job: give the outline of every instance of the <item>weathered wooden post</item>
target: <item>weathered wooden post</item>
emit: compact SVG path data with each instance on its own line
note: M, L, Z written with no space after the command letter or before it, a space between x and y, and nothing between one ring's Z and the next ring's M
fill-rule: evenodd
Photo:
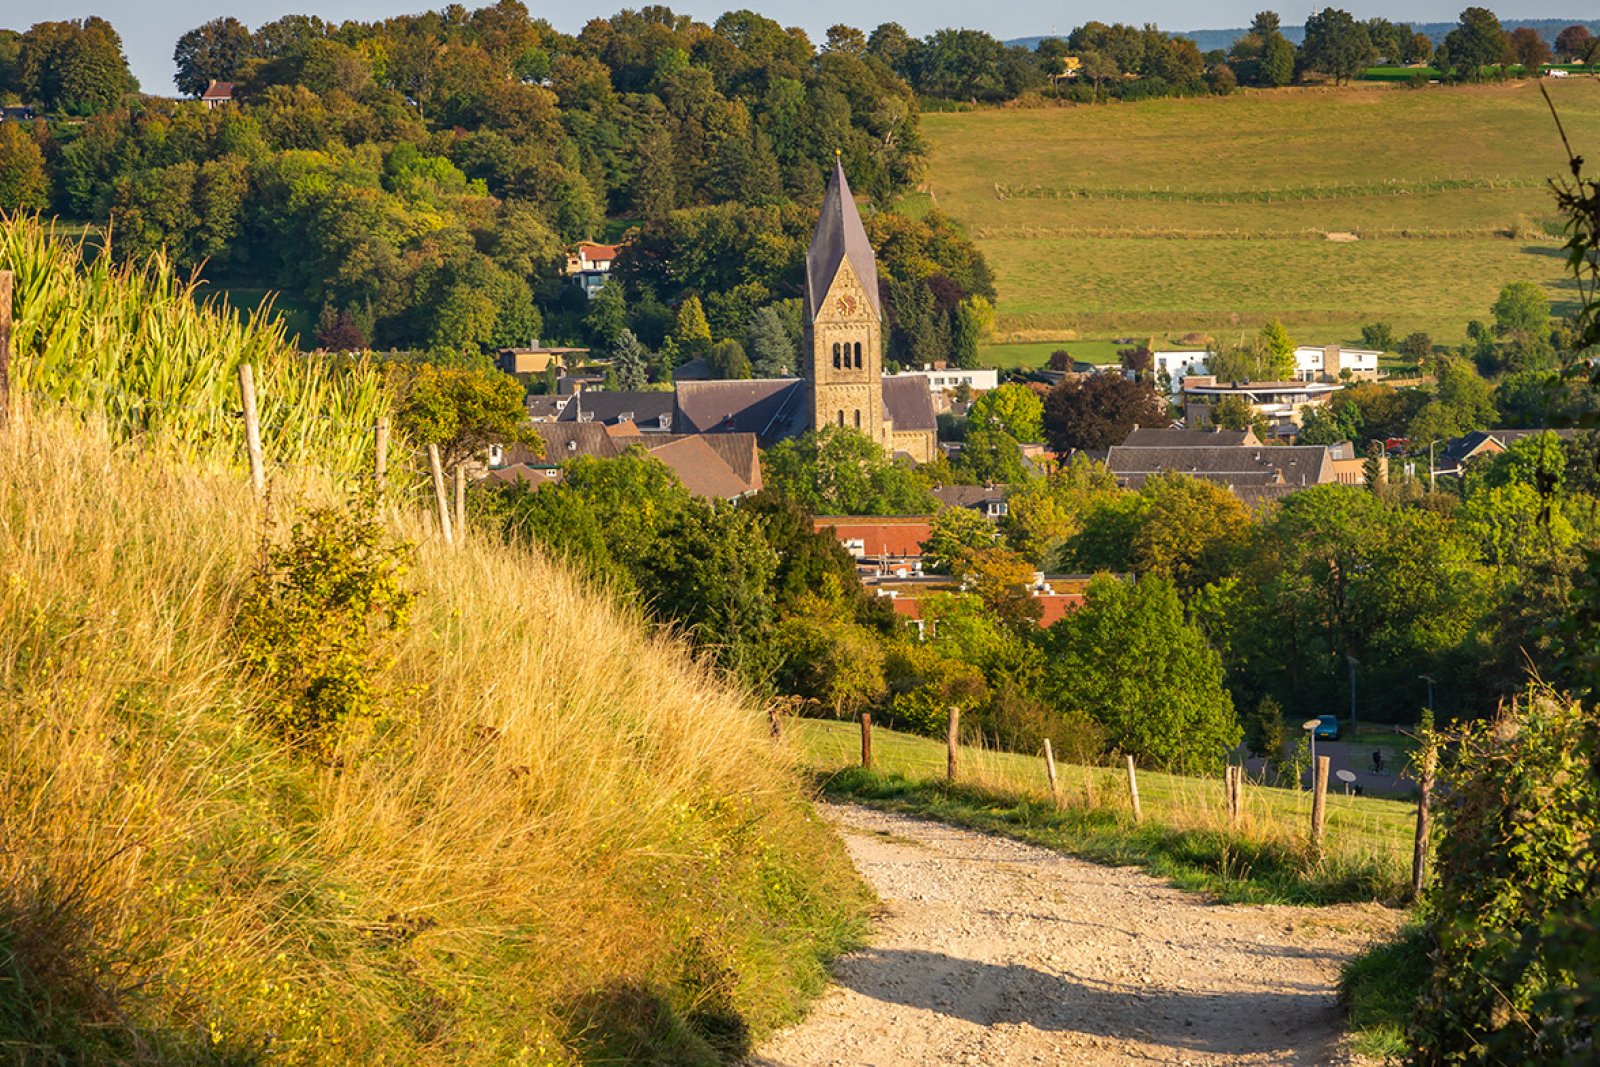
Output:
M437 515L441 531L446 544L453 545L454 541L444 478L439 452L436 444L428 444L431 475L435 496Z
M870 769L872 761L871 738L871 713L863 712L860 717L861 739L861 766L865 769Z
M1323 848L1325 805L1331 759L1326 755L1317 757L1314 776L1314 787L1311 820L1311 847L1314 855L1320 859Z
M958 776L959 722L959 706L951 706L949 710L949 718L947 740L948 755L947 768L947 779L950 784L954 784Z
M465 509L466 489L465 466L458 463L454 469L455 511L455 533L461 541L466 541L466 522Z
M1136 770L1134 757L1130 754L1126 756L1126 768L1133 818L1136 823L1142 821L1142 812L1136 774Z
M1239 806L1238 785L1240 766L1231 763L1225 765L1224 783L1227 814L1230 829L1236 828L1239 816Z
M1051 740L1047 737L1044 741L1044 756L1049 787L1050 792L1053 802L1059 805L1061 801L1061 795L1053 753Z
M777 741L782 739L782 725L780 713L776 702L768 705L769 728L773 740Z
M0 271L0 426L4 426L8 420L9 412L9 373L11 350L10 342L12 322L13 286L13 273L9 271Z
M1414 901L1420 899L1425 880L1428 856L1431 798L1433 788L1437 750L1430 737L1422 752L1420 787L1415 833L1411 895Z
M253 371L250 363L241 363L238 371L246 435L246 441L253 488L258 499L265 495L264 469L256 393L253 380Z
M380 496L385 492L390 430L388 416L380 416L375 423L375 438L374 475L376 490Z

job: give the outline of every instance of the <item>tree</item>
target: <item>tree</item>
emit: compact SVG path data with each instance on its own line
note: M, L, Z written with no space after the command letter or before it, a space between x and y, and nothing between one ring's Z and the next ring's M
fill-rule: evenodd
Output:
M1082 529L1084 515L1102 501L1119 495L1116 479L1104 465L1080 454L1050 471L1046 476L1013 486L1007 497L1007 513L1001 524L1008 545L1037 566L1047 570L1058 564L1058 555L1063 545Z
M1285 738L1283 711L1277 701L1268 696L1260 699L1253 708L1246 712L1242 722L1245 744L1252 755L1274 762L1281 757Z
M820 431L778 443L763 455L763 474L767 486L817 515L912 515L932 513L937 506L924 478L911 466L894 461L877 442L850 428L827 427Z
M1525 76L1539 76L1544 65L1550 61L1552 52L1538 31L1528 27L1520 27L1509 34L1508 47L1512 61L1521 66Z
M737 340L724 339L711 347L705 357L709 369L713 377L720 379L747 379L753 376L753 368L742 347Z
M968 428L961 448L954 461L954 469L975 483L994 484L1012 484L1026 480L1028 473L1018 440L1002 428L987 425Z
M1031 593L1035 572L1031 564L1012 551L996 545L968 550L961 559L957 568L965 587L973 592L995 618L1014 628L1031 627L1037 624L1042 611L1040 603Z
M192 97L199 97L213 80L232 81L237 77L245 61L254 54L254 43L249 30L235 18L226 16L213 19L183 34L178 40L173 57L177 70L174 81L180 91Z
M427 363L415 365L390 364L393 387L397 395L396 409L397 427L406 439L417 445L438 444L446 468L482 456L491 444L536 443L538 439L528 430L523 389L515 378L497 371L466 368L440 368Z
M1562 29L1555 39L1555 51L1560 57L1568 62L1588 62L1593 48L1593 38L1587 26L1580 24L1575 24Z
M1531 282L1512 282L1503 287L1492 308L1494 319L1494 331L1497 336L1525 344L1535 340L1542 340L1549 331L1550 309L1549 302L1540 286Z
M1220 768L1226 753L1238 743L1242 733L1223 679L1222 662L1195 625L1188 621L1173 583L1154 576L1129 582L1102 575L1091 582L1083 607L1052 626L1048 635L1050 686L1059 706L1081 709L1105 729L1109 746L1146 764L1187 773Z
M1262 328L1260 336L1265 357L1265 371L1271 381L1292 381L1296 371L1295 346L1283 324L1278 320L1272 320Z
M1430 335L1424 332L1417 331L1408 335L1400 344L1398 349L1401 354L1421 366L1425 366L1431 359L1433 352L1433 343Z
M1178 473L1152 475L1140 488L1136 526L1129 541L1129 560L1135 572L1170 579L1183 593L1191 593L1232 571L1253 530L1252 518L1237 496L1224 485Z
M1395 343L1392 328L1388 322L1378 322L1361 326L1362 341L1365 346L1385 353L1395 348Z
M1149 384L1129 380L1117 375L1100 373L1065 380L1051 390L1044 401L1042 427L1046 441L1054 451L1065 453L1080 450L1098 450L1121 444L1136 425L1161 427L1169 424L1168 403Z
M689 295L679 307L672 337L682 350L693 355L706 355L711 347L711 333L701 302L697 296Z
M43 211L49 206L49 181L44 157L33 137L17 122L0 123L0 212Z
M583 325L593 344L610 350L615 347L622 331L627 327L628 311L623 285L615 279L608 279L589 301Z
M1008 383L982 393L973 401L968 413L968 426L1001 429L1017 441L1036 442L1043 440L1043 402L1035 390L1024 384Z
M1486 8L1470 7L1462 11L1458 27L1448 33L1441 49L1448 52L1450 64L1455 68L1456 76L1469 81L1480 81L1485 67L1503 66L1511 60L1509 39L1497 17Z
M1340 9L1326 8L1306 18L1302 58L1306 68L1332 76L1337 84L1343 84L1362 72L1375 59L1375 51L1365 28L1347 12Z
M1294 72L1295 52L1294 45L1280 33L1275 32L1264 40L1259 70L1259 84L1266 87L1283 87L1293 82Z
M613 364L620 388L624 390L639 390L645 385L647 370L650 360L650 353L630 329L622 328L612 348Z
M796 365L796 349L787 326L779 309L770 305L757 310L748 327L745 340L745 348L750 358L754 375L763 378L787 377L794 374Z
M951 574L958 572L962 563L972 551L994 547L997 539L997 531L994 524L974 509L962 507L944 507L936 514L931 522L929 538L922 544L928 568L937 573Z
M886 693L884 642L876 632L845 619L796 616L780 622L775 639L779 684L783 690L812 698L830 709L837 718L851 717L864 708L878 702Z
M137 91L138 83L129 72L119 36L109 22L96 16L81 21L39 22L22 35L18 59L18 71L23 95L42 104L46 109L63 111L75 115L86 115L107 111L119 104L127 93Z

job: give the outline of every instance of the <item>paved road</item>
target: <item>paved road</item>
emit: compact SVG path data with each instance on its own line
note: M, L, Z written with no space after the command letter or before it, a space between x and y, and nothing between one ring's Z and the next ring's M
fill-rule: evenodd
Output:
M1342 768L1353 771L1357 777L1356 783L1367 796L1410 797L1415 789L1415 782L1404 773L1403 754L1390 747L1383 747L1383 771L1373 772L1372 755L1375 746L1344 741L1318 741L1316 747L1317 756L1330 756L1330 791L1342 791L1344 787L1333 774ZM1251 774L1259 775L1263 768L1263 760L1251 757L1246 764ZM1306 771L1305 784L1310 786L1310 772Z

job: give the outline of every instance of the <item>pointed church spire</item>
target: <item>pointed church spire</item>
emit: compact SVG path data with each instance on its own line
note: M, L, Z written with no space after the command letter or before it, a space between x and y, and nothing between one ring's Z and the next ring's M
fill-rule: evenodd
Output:
M843 170L840 154L836 148L836 159L823 200L818 222L807 255L807 312L815 317L842 262L848 260L876 312L881 318L875 257L863 226Z

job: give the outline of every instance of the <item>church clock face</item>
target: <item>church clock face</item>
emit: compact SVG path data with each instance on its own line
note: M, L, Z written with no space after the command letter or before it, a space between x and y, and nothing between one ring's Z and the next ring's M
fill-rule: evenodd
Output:
M854 294L846 293L838 296L835 301L835 307L842 316L854 316L858 310L858 303Z

